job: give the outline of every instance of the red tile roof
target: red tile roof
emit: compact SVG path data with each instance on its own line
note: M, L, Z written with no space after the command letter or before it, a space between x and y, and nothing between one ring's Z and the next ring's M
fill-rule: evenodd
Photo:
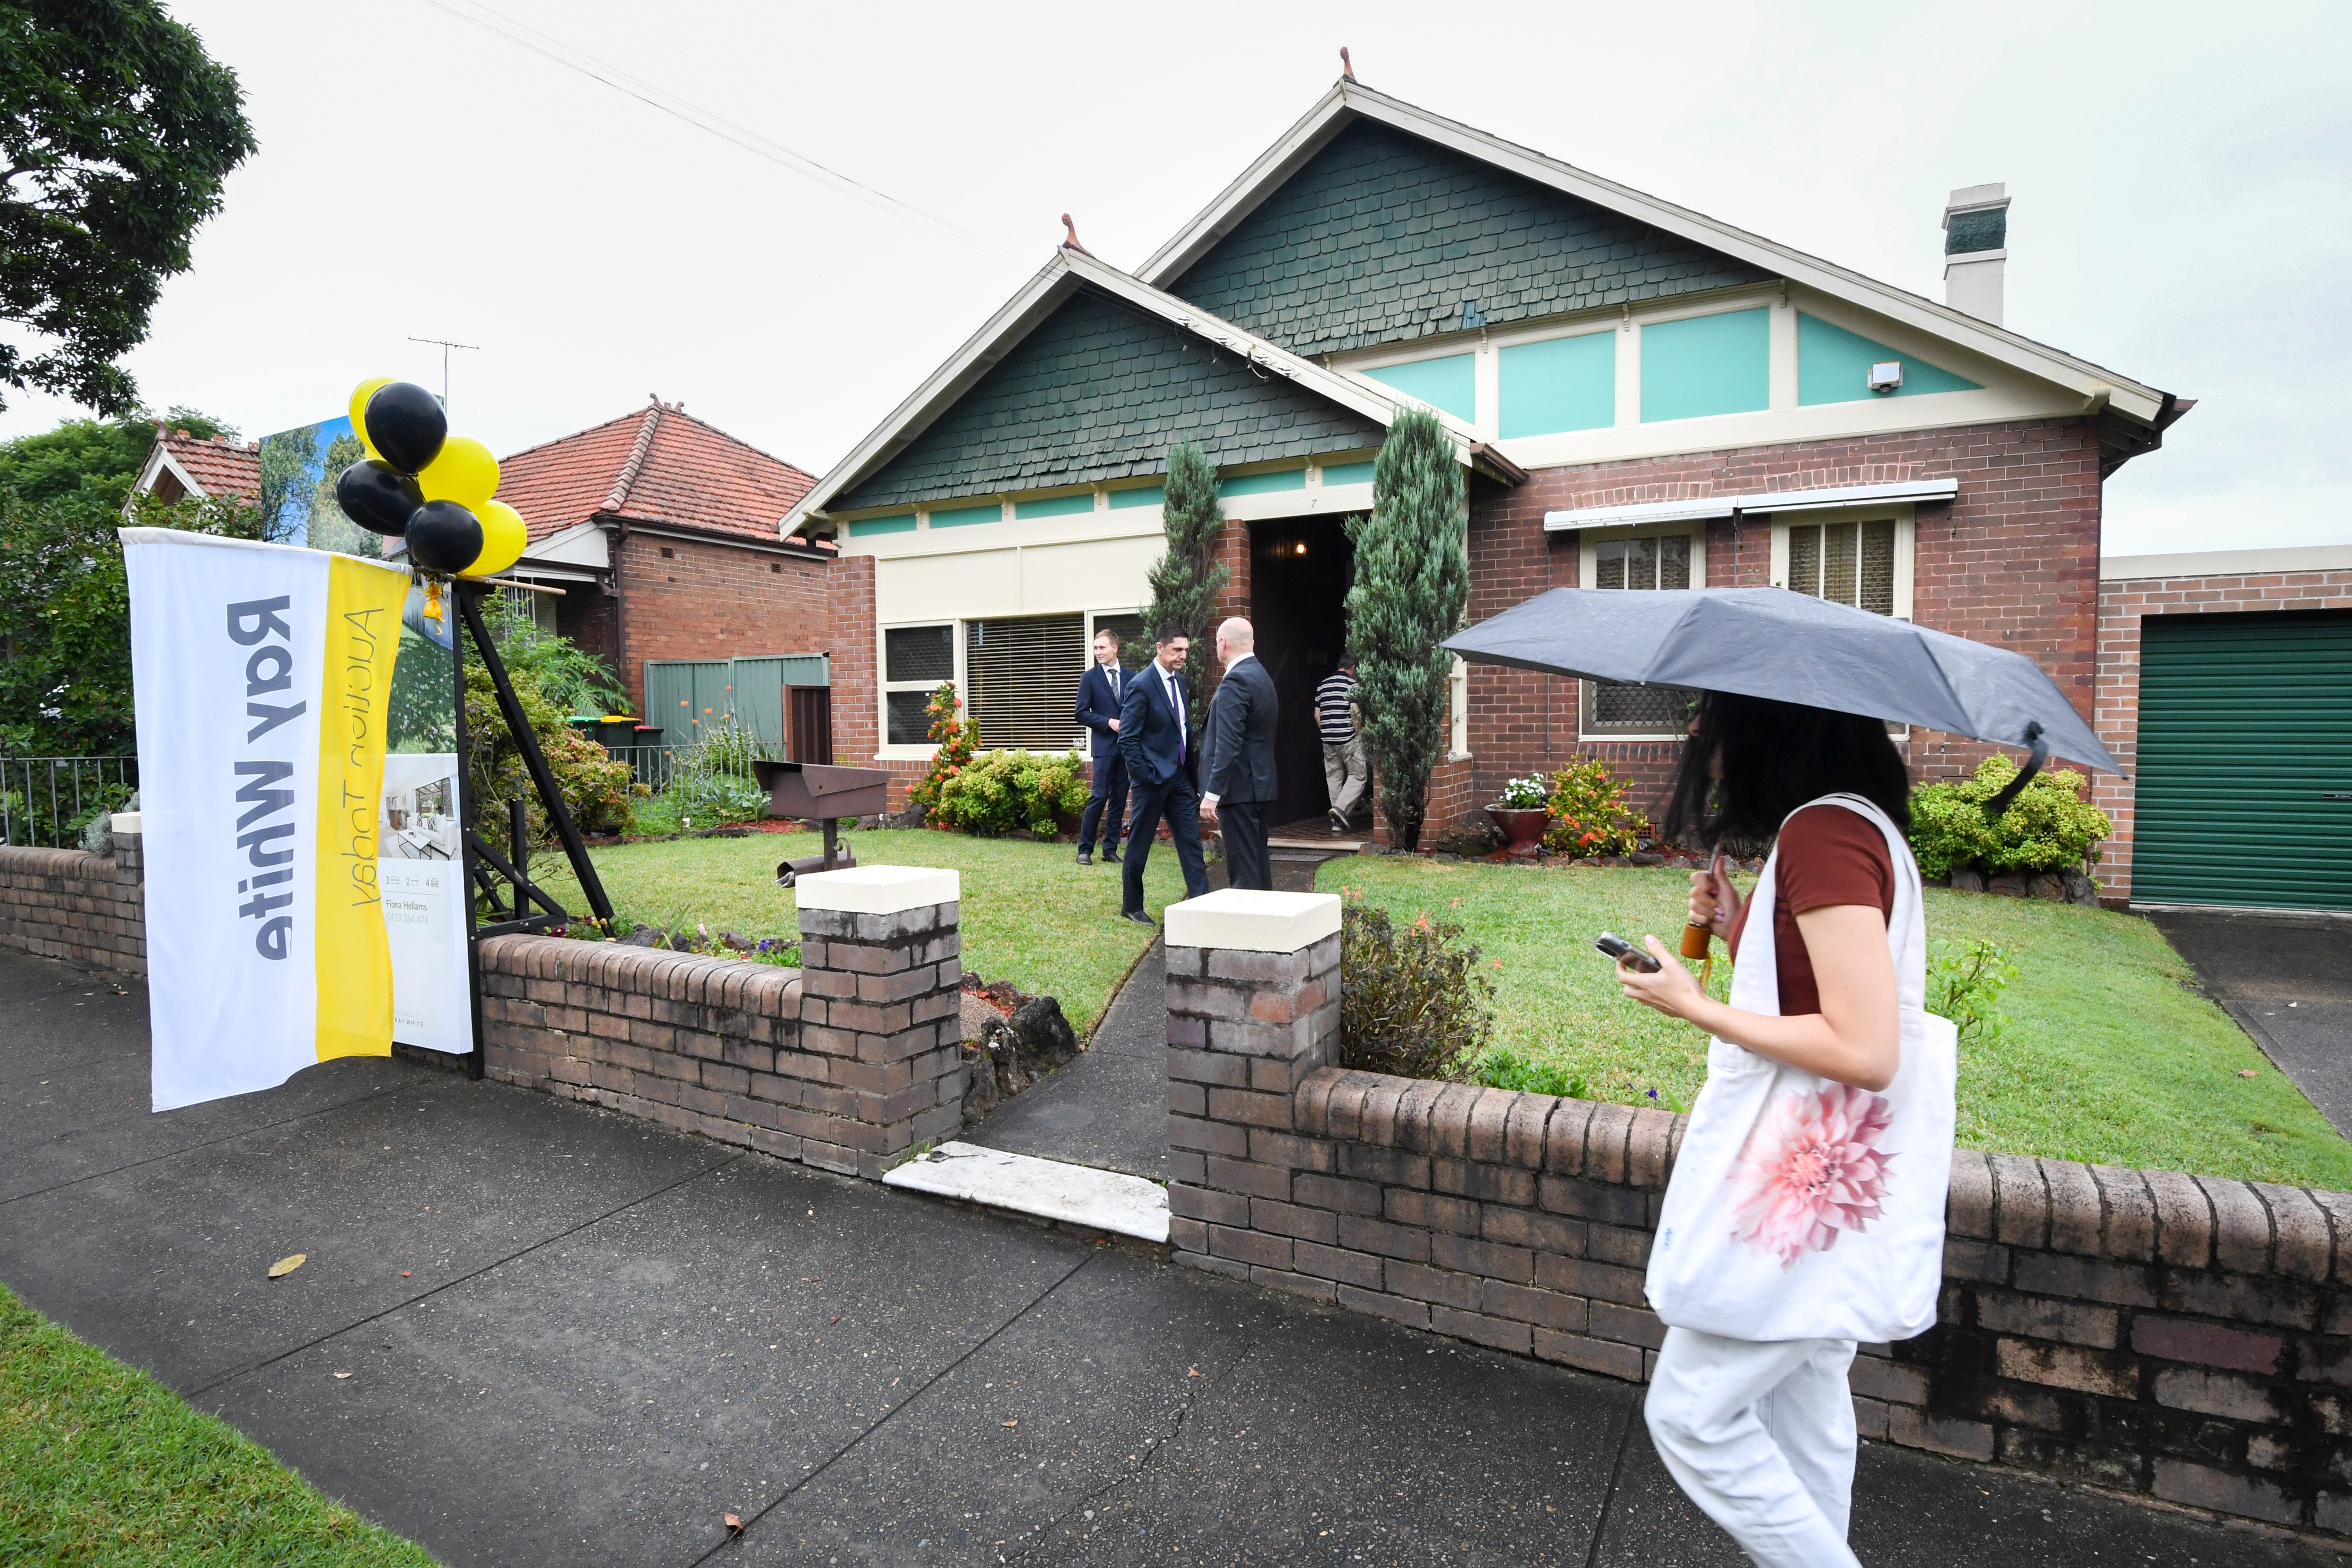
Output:
M534 542L599 515L611 515L638 521L678 523L776 540L780 520L815 482L814 476L770 456L685 413L681 406L656 402L647 408L501 459L499 497L523 514Z
M259 443L239 444L219 439L200 439L181 432L159 430L159 440L170 458L208 497L236 496L249 502L258 500L260 486Z

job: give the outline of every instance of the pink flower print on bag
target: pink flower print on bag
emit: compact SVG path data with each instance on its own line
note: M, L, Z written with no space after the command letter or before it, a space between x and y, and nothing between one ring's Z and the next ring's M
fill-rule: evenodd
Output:
M1893 1105L1885 1096L1833 1082L1812 1093L1791 1092L1756 1125L1730 1175L1734 1210L1733 1237L1757 1252L1775 1255L1785 1270L1808 1251L1827 1251L1843 1230L1860 1231L1880 1215L1893 1156L1877 1146L1893 1120Z

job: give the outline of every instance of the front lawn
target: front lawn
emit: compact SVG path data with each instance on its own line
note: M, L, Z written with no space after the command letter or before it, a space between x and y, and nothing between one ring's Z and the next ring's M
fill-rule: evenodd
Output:
M1987 1046L1963 1046L1958 1079L1958 1141L1991 1151L2352 1190L2352 1148L2221 1008L2191 989L2192 971L2149 922L2137 917L2068 905L1927 889L1928 943L1985 937L2010 952L2021 972L2000 1003L2011 1020L2005 1037ZM1328 893L1353 887L1404 921L1421 912L1458 921L1482 950L1498 984L1497 1043L1583 1077L1593 1098L1686 1109L1704 1078L1706 1040L1693 1028L1623 999L1592 939L1605 928L1638 942L1648 932L1676 942L1687 900L1688 872L1634 868L1533 868L1362 856L1325 864L1317 885ZM1717 987L1728 965L1718 956Z
M433 1568L428 1553L320 1495L257 1445L218 1419L194 1410L162 1385L48 1323L0 1286L0 1562L57 1563L277 1565Z
M961 872L962 963L989 980L1006 979L1030 994L1053 994L1081 1035L1091 1030L1118 984L1153 938L1151 929L1118 919L1120 868L1099 860L1090 868L1076 865L1074 847L922 830L881 830L842 835L862 862L953 868ZM798 937L793 894L773 885L776 863L821 852L821 839L813 832L619 845L591 851L599 876L622 919L671 929L700 923L750 938ZM1173 848L1156 846L1145 872L1146 908L1155 917L1182 891ZM588 908L560 851L534 856L532 872L566 909L580 913Z

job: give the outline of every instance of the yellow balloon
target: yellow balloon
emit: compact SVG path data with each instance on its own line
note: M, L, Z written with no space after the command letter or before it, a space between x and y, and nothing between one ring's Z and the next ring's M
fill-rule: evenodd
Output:
M524 519L514 508L501 501L489 500L474 509L483 531L484 542L480 554L461 574L472 578L491 576L512 566L523 552L527 543L527 530Z
M499 482L499 465L485 445L468 437L447 437L435 459L416 474L425 500L446 500L478 513L495 492Z
M392 377L377 377L362 382L352 392L348 405L349 419L354 435L360 439L370 458L380 458L381 455L367 436L364 416L367 403L376 391L396 379Z

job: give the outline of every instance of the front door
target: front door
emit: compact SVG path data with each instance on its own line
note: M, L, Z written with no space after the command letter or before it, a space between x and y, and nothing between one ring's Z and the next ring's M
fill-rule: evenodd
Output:
M1276 747L1280 793L1271 820L1273 826L1321 818L1328 809L1314 705L1314 688L1333 671L1345 647L1345 596L1352 576L1352 548L1338 519L1300 518L1251 523L1251 612L1258 655L1274 681L1281 710Z

